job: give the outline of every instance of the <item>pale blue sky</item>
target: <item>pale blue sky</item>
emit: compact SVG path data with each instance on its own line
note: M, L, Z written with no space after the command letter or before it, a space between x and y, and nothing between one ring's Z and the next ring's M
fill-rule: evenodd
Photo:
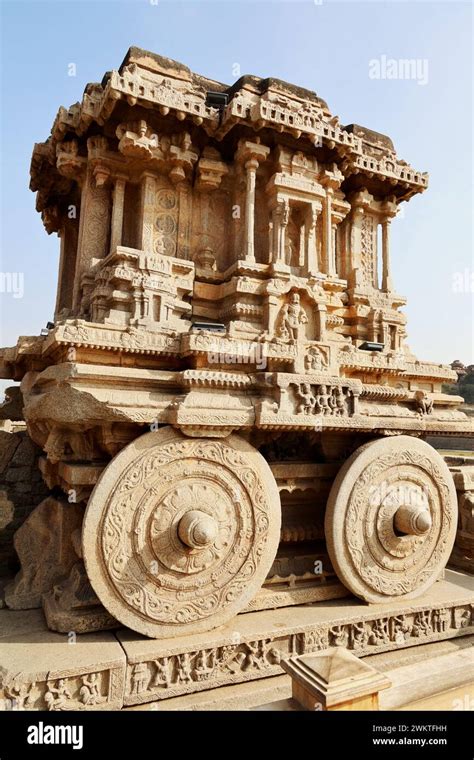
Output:
M15 299L11 293L0 293L1 319L0 345L13 345L18 334L38 334L54 310L59 243L55 235L48 237L34 208L35 196L28 190L30 157L34 142L46 139L59 105L68 106L80 99L86 82L100 81L105 71L118 67L129 46L135 45L184 62L197 72L226 83L234 82L237 63L241 73L277 77L316 91L345 124L355 122L391 136L400 157L430 174L430 189L404 206L404 217L392 222L392 256L394 281L398 292L408 297L408 345L422 359L449 362L456 358L473 363L472 273L472 9L468 2L394 2L280 1L266 2L133 0L30 2L0 0L2 19L2 67L1 272L24 272L24 297ZM428 82L424 85L414 80L376 80L369 78L369 61L383 57L428 61ZM455 273L462 273L462 293L453 288ZM69 63L76 63L77 76L67 76Z

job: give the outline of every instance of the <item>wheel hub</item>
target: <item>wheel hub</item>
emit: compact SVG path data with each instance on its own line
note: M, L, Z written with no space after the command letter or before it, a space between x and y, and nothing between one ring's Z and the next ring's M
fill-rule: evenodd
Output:
M428 508L420 506L409 505L401 505L394 516L394 528L399 533L407 535L423 535L429 532L432 526L432 519Z
M213 544L218 535L219 527L217 521L211 516L200 510L190 510L181 518L178 528L178 534L181 541L190 548L198 550L203 549Z

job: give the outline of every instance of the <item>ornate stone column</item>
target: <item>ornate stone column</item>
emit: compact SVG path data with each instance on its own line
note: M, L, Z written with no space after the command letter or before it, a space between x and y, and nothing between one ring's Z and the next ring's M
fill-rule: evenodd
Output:
M368 239L367 234L364 230L364 220L374 198L364 188L352 194L349 199L351 205L351 209L349 217L350 231L349 236L349 266L348 279L349 287L358 289L368 284L372 285L371 274L375 261L372 238ZM372 262L371 272L366 271L367 263Z
M259 164L257 160L253 158L245 163L246 174L247 178L246 195L245 222L246 233L245 238L245 259L248 261L255 261L254 236L255 202L256 172Z
M390 236L390 225L391 221L389 217L382 220L382 268L383 266L382 275L382 290L385 292L390 292L393 290L390 264L390 250L389 246Z
M139 243L140 249L148 253L153 253L153 227L156 210L155 204L156 198L156 176L147 172L142 175L141 182L140 222L140 226Z
M306 256L306 264L309 275L316 275L320 270L320 266L318 261L317 242L317 221L321 210L321 206L314 202L312 202L307 215L308 219L308 228L306 241L307 245Z
M256 188L256 175L259 164L266 160L270 152L270 148L262 145L258 142L253 143L245 140L240 140L236 154L235 160L243 165L246 175L245 223L244 250L244 260L251 263L255 262L255 210Z
M74 280L74 311L78 310L80 305L82 284L81 285L82 276L89 271L96 259L103 258L108 251L107 245L110 225L110 187L107 187L108 173L99 171L100 167L96 165L94 169L89 165L81 194L81 205L79 229L78 250Z
M286 230L289 219L289 204L288 200L284 200L278 202L273 212L273 224L276 246L275 244L276 254L276 262L279 264L286 265L286 251L285 247L286 237Z
M332 189L327 188L324 206L324 242L325 264L325 271L328 276L334 276L332 256L332 197Z
M126 178L122 176L115 177L112 199L111 234L110 235L110 253L114 252L118 246L120 246L122 242L122 236L124 205Z
M331 228L331 264L330 269L333 276L337 277L339 273L338 274L337 253L337 224L333 221Z

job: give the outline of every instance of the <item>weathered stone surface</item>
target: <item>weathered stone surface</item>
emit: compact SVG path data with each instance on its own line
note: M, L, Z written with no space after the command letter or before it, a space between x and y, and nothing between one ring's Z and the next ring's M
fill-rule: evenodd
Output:
M130 705L172 698L230 684L245 682L280 674L282 660L292 656L311 653L332 647L346 647L359 657L468 635L473 632L474 586L471 577L448 571L448 580L438 582L419 599L408 601L402 600L368 606L354 599L327 601L324 605L304 606L242 614L216 631L153 641L144 639L128 631L119 631L117 635L127 655L127 671L124 704Z
M390 605L376 605L369 611L366 605L353 600L327 602L324 606L309 606L239 615L232 623L216 631L157 641L144 638L125 630L117 632L118 642L112 634L77 634L73 630L67 635L48 632L41 611L0 610L0 704L3 709L116 709L122 706L143 706L147 709L247 709L287 697L290 689L288 676L281 677L281 664L287 657L317 653L329 647L331 651L347 648L390 677L395 670L394 690L398 689L407 673L401 669L433 659L434 664L444 656L459 652L470 653L469 635L474 636L472 613L474 594L470 577L449 571L449 580L441 582L420 600ZM419 677L407 693L409 698L421 694ZM431 686L444 688L449 680L436 677ZM451 611L445 626L439 623L442 609ZM467 670L459 683L467 683ZM460 662L449 660L459 670Z
M327 649L311 654L291 657L282 662L282 667L292 678L292 697L306 710L339 710L343 709L360 710L378 710L379 692L392 686L390 680L370 665L345 648L337 647L332 649Z
M43 594L51 590L54 585L68 574L77 559L70 535L81 526L83 515L83 509L80 505L63 502L51 497L49 497L38 505L15 535L14 542L15 548L21 563L21 569L12 583L5 588L5 600L8 607L19 610L40 607Z
M287 700L291 695L291 681L288 675L264 678L257 682L242 683L187 695L179 697L131 706L123 708L126 711L243 711L257 709L261 706L280 700ZM295 709L300 709L299 705L295 704Z
M18 561L13 544L13 536L36 506L48 495L48 489L43 482L38 467L38 459L41 453L40 448L31 440L26 431L8 432L0 429L0 574L15 572L18 567Z
M451 566L474 574L474 465L467 463L462 466L450 466L456 489L459 508L459 517L455 545L449 561Z
M125 657L122 649L112 634L105 633L76 636L73 631L68 636L50 632L46 629L43 615L38 611L18 612L2 610L0 616L0 710L48 710L52 711L118 709L122 704L125 667Z
M0 375L20 379L28 434L44 453L39 466L49 488L63 491L69 503L88 503L81 550L73 530L64 558L41 517L35 531L18 533L24 568L9 602L20 606L38 603L41 593L51 627L87 629L112 626L113 618L148 636L198 636L247 610L262 611L339 598L349 590L370 602L413 599L441 577L453 542L457 518L452 478L433 450L419 439L429 435L473 436L474 422L459 408L462 398L444 393L443 384L457 376L452 368L416 359L406 342L405 299L396 292L391 272L390 225L403 203L427 187L428 177L397 156L391 139L358 125L342 126L321 98L297 86L271 78L243 77L231 87L198 76L181 64L132 47L121 66L87 89L81 102L59 112L47 142L35 144L31 165L31 184L47 233L58 232L61 244L55 320L40 337L22 336L13 348L0 349ZM179 661L160 661L153 679L183 686L237 670L275 667L280 652L262 635L234 652L181 652ZM387 631L383 619L332 635L337 639L396 643L430 630L444 636L465 613L439 609L416 611ZM19 450L16 471L5 468L3 510L10 518L13 484L23 496L29 475L28 452ZM149 669L138 662L131 678L133 694L141 693ZM40 560L33 559L33 532L49 548ZM100 608L78 561L82 553L91 586L106 609ZM383 493L370 503L372 474ZM350 456L370 441L372 458L362 449L355 464ZM65 527L67 519L57 514L55 524ZM469 524L466 498L461 511ZM412 504L413 491L423 503Z
M425 442L404 436L369 442L356 451L341 468L333 484L326 509L325 530L328 551L338 576L353 593L369 602L383 602L400 595L408 599L420 596L437 579L448 561L455 539L457 524L457 499L453 480L443 458Z
M386 675L391 680L391 686L379 696L380 709L387 710L399 709L422 700L429 700L433 695L446 693L456 689L461 691L462 697L458 704L459 694L453 695L443 709L473 709L474 667L473 648L474 638L468 636L454 641L416 647L413 656L409 656L407 650L387 655L376 655L366 658L367 662ZM427 701L426 709L432 709Z
M69 575L63 580L42 596L43 609L48 626L50 630L66 633L72 631L83 633L119 628L120 624L102 605L93 590L85 570L83 562L79 560L73 565ZM75 551L77 552L73 534L73 542Z
M256 449L234 435L222 441L189 439L173 429L163 429L142 436L123 450L101 476L87 507L83 529L83 554L88 576L96 593L109 611L124 624L142 633L156 637L192 633L217 627L228 621L249 602L263 584L273 562L280 538L280 505L277 487L268 465Z
M0 404L0 420L9 420L16 421L23 420L23 400L20 388L19 386L12 386L5 389L4 394L5 394L5 398L4 402Z

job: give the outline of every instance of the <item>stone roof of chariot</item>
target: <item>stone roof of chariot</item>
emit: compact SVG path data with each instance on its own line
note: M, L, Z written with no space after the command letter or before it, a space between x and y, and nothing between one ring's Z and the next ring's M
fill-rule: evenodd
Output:
M332 115L326 102L314 92L277 78L243 75L231 86L192 72L187 65L136 47L131 47L118 69L107 72L100 83L87 83L81 101L58 111L48 139L35 145L31 165L31 189L35 191L54 184L56 145L65 140L87 137L110 120L118 103L123 102L131 107L142 106L149 111L192 121L211 138L221 143L237 124L251 133L255 131L284 132L295 140L296 149L310 150L323 146L335 155L330 161L336 160L345 175L360 176L360 190L368 178L376 177L379 183L393 185L395 195L406 200L414 194L425 190L428 184L428 174L417 171L396 156L394 145L389 137L357 124L341 125L337 116ZM227 95L227 103L220 109L206 100L209 92Z

